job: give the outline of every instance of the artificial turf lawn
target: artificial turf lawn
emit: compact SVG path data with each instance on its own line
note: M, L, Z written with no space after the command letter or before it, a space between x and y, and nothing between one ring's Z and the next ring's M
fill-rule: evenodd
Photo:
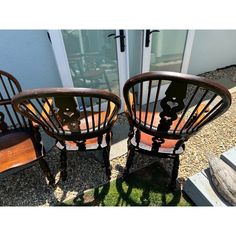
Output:
M191 206L192 204L188 198L184 196L180 190L169 191L167 186L170 180L166 172L156 162L154 164L130 174L125 181L120 178L95 189L92 189L81 195L72 200L65 201L63 204L65 206Z

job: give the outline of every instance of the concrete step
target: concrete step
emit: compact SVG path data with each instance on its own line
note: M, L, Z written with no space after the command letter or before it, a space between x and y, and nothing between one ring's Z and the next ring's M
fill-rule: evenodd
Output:
M184 185L183 190L197 206L229 206L229 205L216 191L211 181L209 168L208 168L204 170L187 179L187 180Z
M220 158L225 162L232 168L236 171L236 147L233 148L223 153Z

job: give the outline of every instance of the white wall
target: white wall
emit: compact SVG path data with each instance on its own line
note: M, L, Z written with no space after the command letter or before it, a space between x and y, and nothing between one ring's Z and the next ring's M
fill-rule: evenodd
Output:
M196 30L193 45L189 66L188 73L193 74L198 74L213 70L234 64L236 64L236 30Z
M23 89L37 88L48 87L61 87L61 82L50 42L48 39L46 30L0 30L0 69L8 72L14 76L20 83Z

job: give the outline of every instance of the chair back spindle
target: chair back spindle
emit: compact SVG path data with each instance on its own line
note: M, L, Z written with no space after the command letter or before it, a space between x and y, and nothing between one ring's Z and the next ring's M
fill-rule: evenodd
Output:
M115 121L120 105L120 98L109 92L95 89L73 88L52 88L50 89L37 89L23 92L14 97L13 103L16 110L33 121L40 124L49 135L55 137L59 140L72 140L77 141L95 137L101 136L105 133L109 132Z
M225 112L231 104L231 96L228 90L223 86L215 82L202 77L172 72L148 72L130 78L126 83L123 91L127 109L126 113L130 123L137 129L155 137L160 137L172 139L185 139L194 134L204 126ZM144 92L146 91L146 97L145 99Z
M12 98L18 93L22 91L21 87L19 83L14 76L4 71L0 71L0 134L5 133L11 130L22 129L30 127L28 121L27 123L24 117L18 114L12 106L11 101L12 103Z

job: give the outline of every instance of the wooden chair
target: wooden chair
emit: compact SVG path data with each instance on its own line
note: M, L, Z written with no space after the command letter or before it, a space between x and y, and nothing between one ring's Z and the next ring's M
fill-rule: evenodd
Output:
M0 71L0 178L6 177L7 175L12 174L18 171L33 165L37 161L38 161L45 175L48 179L50 184L53 185L55 181L44 158L45 154L45 150L42 144L38 126L34 126L31 122L27 120L23 117L15 112L15 110L12 106L12 97L21 91L21 87L18 81L10 74L4 71Z
M111 135L111 130L113 125L116 120L118 111L120 107L120 98L109 92L95 89L75 88L53 88L49 89L39 89L22 92L13 98L14 107L17 111L31 120L41 125L46 133L57 140L56 146L61 150L61 174L62 180L65 180L67 176L67 154L66 156L67 151L103 150L104 164L105 164L107 177L110 178L111 173L109 159Z
M128 119L130 127L130 131L128 137L128 157L124 173L125 178L128 174L134 157L135 151L157 156L162 158L173 158L174 162L170 186L174 188L176 183L176 179L178 175L179 161L179 156L184 150L184 144L191 136L195 134L204 126L225 112L229 107L231 103L231 96L228 90L220 84L202 77L172 72L148 72L130 78L126 83L123 90L126 106L126 115Z

